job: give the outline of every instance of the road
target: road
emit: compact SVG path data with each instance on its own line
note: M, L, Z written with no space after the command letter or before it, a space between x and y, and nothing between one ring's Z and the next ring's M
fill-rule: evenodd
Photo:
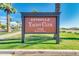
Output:
M21 33L22 32L17 32L13 33L10 33L2 35L0 35L0 39L5 39L9 37L14 36Z

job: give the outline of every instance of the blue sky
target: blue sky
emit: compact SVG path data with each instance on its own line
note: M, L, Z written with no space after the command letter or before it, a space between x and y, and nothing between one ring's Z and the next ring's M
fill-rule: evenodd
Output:
M62 4L61 5L61 9L60 22L60 27L69 27L67 28L72 27L79 27L79 4L75 3L64 3ZM49 3L16 3L12 4L14 8L18 9L17 10L17 13L13 14L11 14L12 20L12 22L19 21L21 21L21 16L20 12L32 12L33 9L34 11L34 9L38 11L39 12L54 12L55 10L55 4ZM0 21L1 19L2 23L6 23L6 13L3 13L5 12L0 10Z

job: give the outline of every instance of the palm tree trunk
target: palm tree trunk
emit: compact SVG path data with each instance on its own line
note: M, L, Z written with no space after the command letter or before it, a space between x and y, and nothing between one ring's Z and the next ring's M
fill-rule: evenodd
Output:
M10 18L9 11L7 11L7 32L11 32L10 29Z

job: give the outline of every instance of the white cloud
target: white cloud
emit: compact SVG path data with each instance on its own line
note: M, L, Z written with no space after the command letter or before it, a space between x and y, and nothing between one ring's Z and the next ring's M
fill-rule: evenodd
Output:
M10 22L11 25L15 25L16 27L17 23L15 22Z
M0 16L1 19L6 19L6 16Z
M6 24L6 20L0 20L2 24Z
M0 21L4 22L2 21L7 21L5 20L0 20Z
M0 16L0 19L2 19L6 20L6 16ZM14 18L12 16L9 17Z

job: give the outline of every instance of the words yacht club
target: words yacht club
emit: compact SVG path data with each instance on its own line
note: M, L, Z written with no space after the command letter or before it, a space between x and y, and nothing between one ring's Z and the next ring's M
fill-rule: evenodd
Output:
M26 22L28 22L28 26L31 27L52 27L53 26L52 21L51 23L52 18L31 18Z

